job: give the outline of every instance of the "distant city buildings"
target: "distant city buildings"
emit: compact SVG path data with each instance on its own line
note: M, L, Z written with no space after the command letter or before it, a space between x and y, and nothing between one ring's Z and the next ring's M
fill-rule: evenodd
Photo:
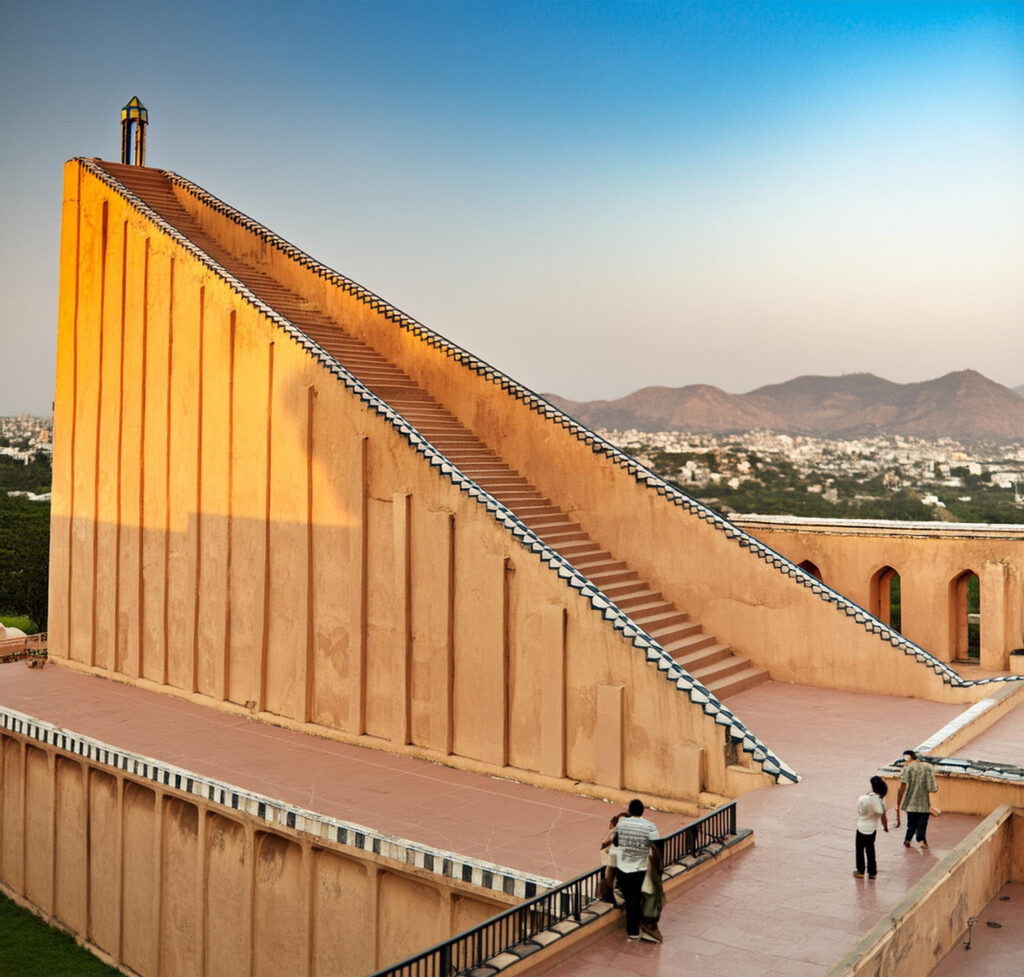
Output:
M26 414L20 414L13 417L0 417L0 454L18 458L24 457L27 462L39 452L52 454L52 432L53 422L51 417L42 417Z
M8 457L27 465L41 457L48 462L52 454L52 418L46 418L25 414L21 414L15 417L0 417L0 457ZM50 492L41 493L23 490L8 490L7 495L14 497L23 497L31 501L50 501Z
M880 478L883 488L893 492L908 488L923 492L922 504L944 507L934 489L960 489L979 481L990 487L1014 491L1017 504L1024 504L1024 442L967 444L951 439L929 440L897 435L844 440L781 434L761 430L729 435L695 434L678 432L604 431L599 434L689 491L721 486L734 489L763 477L765 470L790 467L794 476L805 482L804 491L834 502L838 496L832 484L838 480L864 482ZM673 455L680 456L678 466L673 466Z

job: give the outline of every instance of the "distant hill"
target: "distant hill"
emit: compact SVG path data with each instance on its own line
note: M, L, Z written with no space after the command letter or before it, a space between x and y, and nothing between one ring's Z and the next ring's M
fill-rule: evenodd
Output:
M1015 392L1024 397L1024 385L1022 385L1017 387L1013 388Z
M710 385L692 385L679 388L647 387L614 401L573 402L550 394L547 399L591 428L648 430L683 430L699 433L725 433L761 428L818 436L853 437L881 434L902 434L928 438L951 437L963 440L1024 440L1024 387L1019 392L994 382L970 369L920 383L898 384L870 374L853 374L836 377L804 376L735 396Z

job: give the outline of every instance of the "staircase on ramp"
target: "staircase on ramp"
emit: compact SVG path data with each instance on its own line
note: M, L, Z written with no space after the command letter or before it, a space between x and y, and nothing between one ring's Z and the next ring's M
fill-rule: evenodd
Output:
M617 558L500 457L498 453L464 425L397 366L279 282L231 253L200 227L179 202L168 179L160 170L104 163L100 165L268 305L300 329L410 423L455 466L503 504L548 545L564 557L719 699L759 685L770 677L766 670L756 667L710 635L621 560Z

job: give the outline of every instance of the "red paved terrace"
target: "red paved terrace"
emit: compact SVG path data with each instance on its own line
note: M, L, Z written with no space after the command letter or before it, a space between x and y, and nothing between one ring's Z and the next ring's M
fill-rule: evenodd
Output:
M627 947L610 912L532 961L584 973L811 974L842 958L962 840L979 818L947 815L937 819L926 854L883 837L877 881L852 879L855 802L875 772L964 713L1008 708L1016 679L999 673L1021 640L1020 538L975 534L935 543L949 558L902 595L904 634L890 629L876 541L841 537L851 581L803 569L807 556L775 549L679 490L519 383L201 188L172 172L75 158L64 169L47 650L55 667L0 671L0 703L49 725L4 734L0 876L4 886L129 970L151 977L246 977L266 973L369 973L490 918L495 909L594 867L609 815L630 797L689 816L735 798L742 843L679 882L663 921L664 946ZM981 605L1004 612L981 626L983 682L968 682L952 667L967 629L967 570L978 561ZM1008 863L1013 822L1002 808L985 843ZM992 862L973 861L983 882L1002 885ZM653 813L663 833L683 825L684 815ZM91 740L68 745L49 723Z
M822 690L773 682L737 696L737 707L785 753L803 776L799 784L755 791L738 800L738 825L755 829L756 845L670 899L663 918L664 945L625 944L620 930L583 951L553 972L584 975L701 973L714 977L748 977L765 974L813 977L827 970L978 822L978 818L948 814L932 822L930 852L903 849L895 832L879 839L879 879L870 883L852 878L855 801L874 771L951 720L962 707L924 701ZM343 744L232 716L188 702L52 666L41 671L11 666L0 671L0 704L53 724L325 814L357 822L419 842L550 877L567 878L598 863L597 845L613 807L609 804ZM686 822L681 816L652 814L665 832ZM996 968L977 973L1010 973Z

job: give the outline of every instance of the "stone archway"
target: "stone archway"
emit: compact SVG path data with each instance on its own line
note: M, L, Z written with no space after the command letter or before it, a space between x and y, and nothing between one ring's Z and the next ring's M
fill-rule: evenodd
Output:
M968 568L950 582L950 610L951 646L954 660L978 660L980 653L981 612L979 578L975 572Z
M892 566L885 565L873 575L871 582L869 610L880 620L896 631L902 633L901 594L901 576Z

